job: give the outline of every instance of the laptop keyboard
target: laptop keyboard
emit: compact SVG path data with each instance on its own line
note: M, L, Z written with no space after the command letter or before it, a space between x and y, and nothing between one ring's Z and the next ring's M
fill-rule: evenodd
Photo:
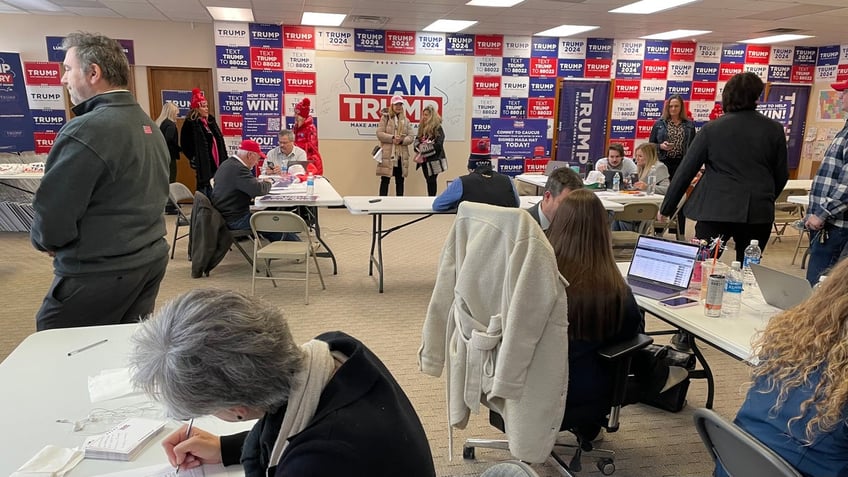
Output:
M638 288L645 290L649 290L654 291L660 293L674 293L678 291L678 289L662 285L649 282L645 282L634 280L630 280L629 282L633 287Z

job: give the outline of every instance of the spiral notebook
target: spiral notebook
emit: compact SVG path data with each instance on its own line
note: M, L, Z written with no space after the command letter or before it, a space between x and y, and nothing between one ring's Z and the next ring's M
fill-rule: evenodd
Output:
M163 428L166 422L162 420L158 420L142 418L129 418L105 433L87 438L83 445L85 458L109 460L129 461L135 458L143 449Z

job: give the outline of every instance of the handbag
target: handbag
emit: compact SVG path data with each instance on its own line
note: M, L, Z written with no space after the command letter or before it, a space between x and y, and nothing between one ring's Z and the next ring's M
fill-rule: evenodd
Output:
M696 361L694 354L675 350L669 346L652 344L637 352L633 359L631 371L633 372L632 381L628 386L626 399L628 403L638 402L672 412L679 412L686 404L686 397L690 381L688 377L663 392L659 392L664 386L668 377L668 366L677 366L690 371L695 369Z
M380 145L376 145L372 150L372 156L375 161L379 164L382 163L382 146Z
M419 152L413 159L415 163L420 164L422 164L427 161L426 160L422 153Z
M435 155L436 153L434 145L432 142L424 141L418 144L418 149L419 153L425 158L429 158Z

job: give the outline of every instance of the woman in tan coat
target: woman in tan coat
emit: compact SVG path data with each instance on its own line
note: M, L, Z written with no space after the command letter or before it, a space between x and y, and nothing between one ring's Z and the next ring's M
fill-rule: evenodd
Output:
M404 110L405 100L399 95L394 95L391 99L391 107L382 117L376 133L382 149L382 162L376 166L376 174L381 177L379 196L388 196L388 189L391 177L395 177L396 189L396 196L404 196L404 182L408 172L409 158L409 146L413 141L413 137L410 133L410 124Z

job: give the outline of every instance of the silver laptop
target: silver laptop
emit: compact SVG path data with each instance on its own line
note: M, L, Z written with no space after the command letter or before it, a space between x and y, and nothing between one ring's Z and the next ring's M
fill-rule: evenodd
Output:
M764 299L768 304L777 308L784 310L791 308L802 302L810 296L812 292L812 287L806 279L792 275L757 264L751 264L751 268Z
M699 247L695 244L680 242L642 235L638 240L636 244L626 279L633 293L639 295L659 300L675 296L688 288L695 265Z

